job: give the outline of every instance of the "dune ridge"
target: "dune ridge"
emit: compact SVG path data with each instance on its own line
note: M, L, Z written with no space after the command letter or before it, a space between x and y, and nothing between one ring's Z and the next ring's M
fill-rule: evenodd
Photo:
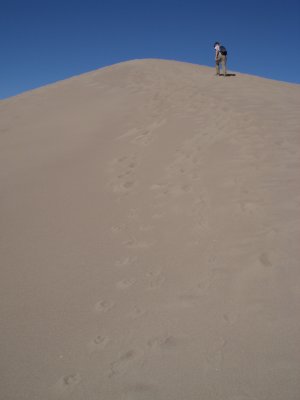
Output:
M134 60L95 71L13 97L0 103L1 259L1 390L2 399L143 400L283 400L298 400L300 392L300 277L299 268L300 250L299 127L300 86L241 74L234 77L215 77L213 68L165 60Z

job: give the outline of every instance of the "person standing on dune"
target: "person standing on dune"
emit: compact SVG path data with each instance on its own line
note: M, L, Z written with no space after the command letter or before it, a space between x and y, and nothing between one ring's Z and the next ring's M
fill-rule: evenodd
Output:
M227 62L227 52L226 48L219 43L220 42L215 42L214 46L215 52L216 71L216 75L221 75L220 72L220 64L221 62L222 66L223 75L226 76L227 74L226 66Z

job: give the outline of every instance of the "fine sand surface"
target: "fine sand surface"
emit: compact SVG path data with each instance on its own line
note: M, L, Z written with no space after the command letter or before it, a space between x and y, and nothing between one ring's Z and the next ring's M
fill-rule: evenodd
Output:
M300 167L300 86L244 75L226 78L214 76L214 68L163 60L141 60L123 63L38 89L0 102L1 264L0 294L1 400L299 400L300 396Z

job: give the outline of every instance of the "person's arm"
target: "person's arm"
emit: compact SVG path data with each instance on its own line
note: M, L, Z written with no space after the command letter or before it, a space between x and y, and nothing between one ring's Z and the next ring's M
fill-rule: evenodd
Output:
M218 58L219 51L217 47L216 49L215 60L219 59Z

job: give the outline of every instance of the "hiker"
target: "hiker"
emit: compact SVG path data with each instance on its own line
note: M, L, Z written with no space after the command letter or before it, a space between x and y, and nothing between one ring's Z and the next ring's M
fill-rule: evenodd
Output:
M215 52L216 71L216 75L221 75L220 72L220 64L221 62L222 66L223 75L226 76L227 74L226 66L227 62L227 52L226 48L219 43L220 42L215 42L214 46Z

